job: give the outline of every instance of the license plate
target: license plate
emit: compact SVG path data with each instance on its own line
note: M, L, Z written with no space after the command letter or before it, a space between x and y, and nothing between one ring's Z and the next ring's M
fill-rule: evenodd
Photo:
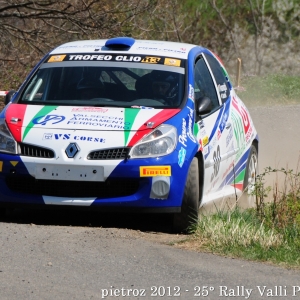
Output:
M73 166L42 164L44 165L37 165L35 169L35 179L61 180L80 181L104 181L104 167L100 166L95 167L89 166Z

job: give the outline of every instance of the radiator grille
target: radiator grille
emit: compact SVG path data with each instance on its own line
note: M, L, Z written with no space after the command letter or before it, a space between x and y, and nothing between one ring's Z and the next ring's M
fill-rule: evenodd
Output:
M25 156L35 157L44 158L54 158L55 155L53 150L41 147L23 143L19 143L20 153L20 155Z
M124 148L117 148L100 150L94 151L89 153L89 154L87 157L87 159L92 160L103 160L122 159L126 159L130 150L129 146Z

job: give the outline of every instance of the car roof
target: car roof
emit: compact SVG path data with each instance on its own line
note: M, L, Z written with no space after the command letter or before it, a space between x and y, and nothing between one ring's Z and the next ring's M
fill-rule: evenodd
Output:
M89 40L75 41L66 43L59 46L50 52L51 55L56 54L67 54L74 53L78 54L83 53L118 53L137 54L152 55L171 56L176 58L187 59L190 51L197 46L200 50L205 48L192 44L175 42L154 40L136 40L132 38L122 37L118 37L116 38L109 39Z

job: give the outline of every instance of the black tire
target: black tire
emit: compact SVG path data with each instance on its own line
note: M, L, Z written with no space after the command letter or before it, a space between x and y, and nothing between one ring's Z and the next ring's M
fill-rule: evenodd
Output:
M173 219L173 231L177 233L189 233L190 227L198 222L199 208L200 201L199 200L199 176L198 159L194 157L189 168L188 175L185 186L181 209L181 212L174 214Z
M254 194L253 193L255 188L256 178L257 174L258 176L258 155L256 147L253 144L250 149L245 172L244 183L243 189L250 203L248 204L255 204L255 200L256 198Z
M3 207L0 207L0 218L4 218L6 215L7 209Z

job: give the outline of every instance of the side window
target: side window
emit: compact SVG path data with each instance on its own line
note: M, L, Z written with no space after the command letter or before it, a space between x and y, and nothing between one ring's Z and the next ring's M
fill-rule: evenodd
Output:
M213 80L205 62L202 56L196 61L195 68L194 78L195 84L195 98L198 99L203 97L207 97L211 99L213 108L214 109L219 106L219 102L217 94Z
M230 94L230 87L228 83L228 79L224 73L221 67L219 62L212 56L211 55L207 55L205 56L210 66L212 72L214 76L218 87L218 91L222 100L223 104L226 101Z

